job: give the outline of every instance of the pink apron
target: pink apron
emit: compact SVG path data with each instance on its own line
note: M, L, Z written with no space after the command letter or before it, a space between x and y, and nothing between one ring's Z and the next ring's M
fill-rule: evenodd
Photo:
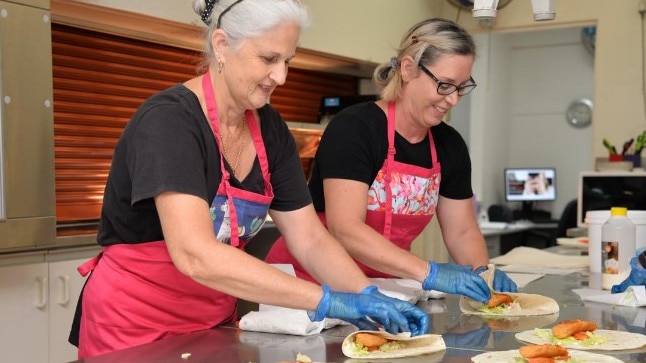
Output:
M79 359L150 342L169 336L206 329L235 320L236 298L200 284L181 273L173 264L164 241L157 241L138 244L118 244L105 247L99 255L80 266L78 270L84 276L93 272L84 289L82 304L81 326L79 338ZM264 196L230 186L230 175L225 168L219 132L219 123L214 95L209 73L205 73L202 84L209 116L215 138L220 149L220 161L223 177L211 207L214 230L219 240L241 249L247 240L254 236L262 228L273 196L266 153L257 121L252 111L246 111L246 118L260 164L265 184Z
M366 224L378 231L393 243L403 249L409 250L413 241L433 218L439 197L439 190L441 175L441 169L430 129L429 130L430 149L433 167L429 169L413 165L396 162L394 158L395 154L394 140L395 136L395 105L391 102L388 107L388 140L389 146L387 156L385 161L368 191L368 201L366 217ZM317 282L303 268L287 250L284 239L280 237L273 246L266 258L268 263L293 263L297 276L310 281ZM368 277L393 277L371 268L355 260L355 261ZM318 215L322 222L326 224L325 213L319 211Z

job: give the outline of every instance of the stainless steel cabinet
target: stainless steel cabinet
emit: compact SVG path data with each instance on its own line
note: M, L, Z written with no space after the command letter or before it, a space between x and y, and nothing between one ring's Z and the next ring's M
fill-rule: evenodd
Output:
M0 1L0 134L2 138L1 175L3 181L0 200L3 208L3 217L0 221L0 250L51 245L55 244L55 202L52 71L51 46L51 29L49 1L36 0L14 2Z

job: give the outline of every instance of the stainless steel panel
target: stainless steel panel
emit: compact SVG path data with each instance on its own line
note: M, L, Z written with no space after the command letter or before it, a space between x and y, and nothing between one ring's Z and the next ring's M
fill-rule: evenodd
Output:
M5 221L0 222L0 249L22 246L51 245L55 240L55 201L52 68L50 15L48 10L32 7L38 5L43 5L43 1L29 1L27 5L0 1L0 103L2 119L3 164Z
M43 9L50 9L50 0L14 0L10 1L10 2L18 4L26 5Z
M13 250L23 250L27 247L53 246L55 242L55 234L56 224L55 217L37 217L29 218L11 219L0 222L0 252L9 252Z

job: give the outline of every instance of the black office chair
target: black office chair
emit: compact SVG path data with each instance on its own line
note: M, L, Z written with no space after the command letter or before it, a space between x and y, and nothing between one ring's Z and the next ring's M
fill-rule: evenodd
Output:
M578 223L577 218L577 198L568 202L563 210L556 229L554 238L554 242L556 245L556 238L562 237L566 237L568 229L577 227Z
M488 207L487 213L489 221L494 222L508 222L506 223L512 222L512 212L508 206L501 204L494 204Z

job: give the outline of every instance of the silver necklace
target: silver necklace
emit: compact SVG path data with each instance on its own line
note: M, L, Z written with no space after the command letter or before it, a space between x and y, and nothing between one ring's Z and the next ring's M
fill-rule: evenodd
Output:
M246 132L246 119L247 118L243 117L242 130L242 134L240 138L238 151L234 160L233 164L229 163L233 173L236 177L236 171L238 167L241 155L242 152L246 144L247 133ZM221 136L221 140L224 157L228 162L230 159L229 154L227 150L225 140L224 134L222 131Z

